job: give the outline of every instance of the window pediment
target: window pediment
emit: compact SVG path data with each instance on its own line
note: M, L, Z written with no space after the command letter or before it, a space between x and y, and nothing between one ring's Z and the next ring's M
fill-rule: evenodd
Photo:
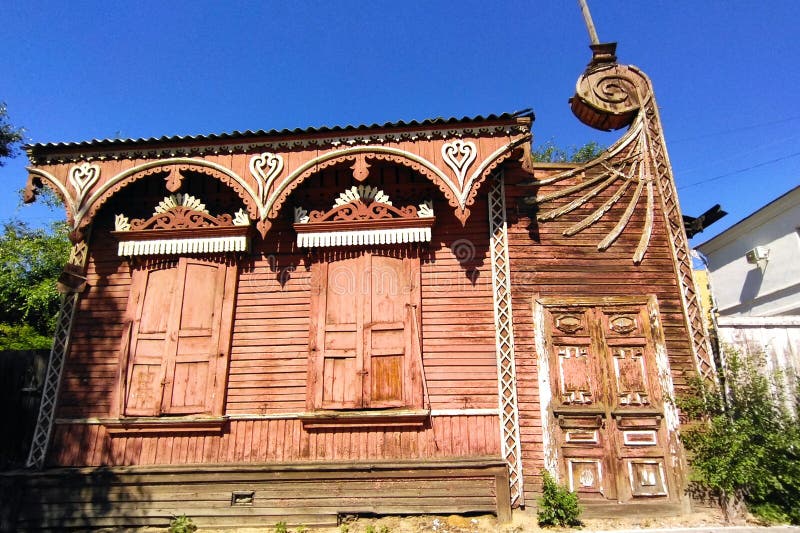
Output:
M395 206L387 195L380 189L367 185L360 185L349 188L337 197L332 208L326 211L308 211L301 207L295 208L295 220L294 227L297 232L297 242L300 247L321 247L371 245L422 242L429 242L431 238L431 228L435 222L432 201L425 201L417 205Z
M212 215L198 198L190 195L178 193L165 197L156 207L152 216L147 219L130 219L122 213L115 216L115 230L113 234L119 241L118 255L123 256L188 254L246 251L249 247L249 236L250 220L242 208L233 215L228 214Z

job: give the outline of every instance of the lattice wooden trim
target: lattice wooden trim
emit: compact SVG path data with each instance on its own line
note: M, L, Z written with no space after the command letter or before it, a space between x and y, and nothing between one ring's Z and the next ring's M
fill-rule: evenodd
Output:
M504 174L501 170L492 176L491 188L488 197L489 222L495 326L498 373L498 387L500 407L501 453L509 468L509 476L511 504L519 506L524 504L521 446L516 380L514 337L513 326L510 269L504 181Z
M35 430L26 466L41 469L44 464L55 418L56 407L65 360L69 350L70 337L80 293L76 290L69 290L65 285L58 285L68 291L62 294L52 347L50 353ZM82 241L73 245L68 263L65 268L65 272L77 273L85 271L86 262L88 257L88 247L86 241Z
M657 106L651 89L651 96L646 102L642 112L644 116L650 142L651 160L666 223L672 254L674 259L673 263L680 287L683 306L698 373L706 380L715 380L717 370L709 338L692 273L691 257L684 225L678 200L678 196L666 147Z

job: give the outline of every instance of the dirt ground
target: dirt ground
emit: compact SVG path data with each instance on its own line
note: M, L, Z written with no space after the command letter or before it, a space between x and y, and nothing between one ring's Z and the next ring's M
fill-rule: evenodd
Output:
M515 511L512 522L508 524L499 524L493 515L469 516L454 515L446 516L433 516L429 515L402 517L358 518L334 528L310 528L307 533L515 533L545 531L557 533L580 530L584 532L616 530L669 528L673 527L718 526L725 525L721 512L710 509L705 509L677 517L613 519L585 519L582 528L566 529L540 528L537 524L535 511ZM275 528L252 528L232 530L215 530L200 528L197 533L273 533ZM288 527L287 532L298 533L298 527Z

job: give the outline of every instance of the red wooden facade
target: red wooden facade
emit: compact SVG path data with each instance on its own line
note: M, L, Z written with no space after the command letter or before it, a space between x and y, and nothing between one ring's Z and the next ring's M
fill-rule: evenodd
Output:
M207 483L187 476L181 465L191 465L222 483L239 481L245 466L254 487L249 518L279 516L258 504L261 492L280 485L275 469L340 468L374 482L372 508L366 509L352 493L341 494L344 504L306 513L496 510L534 503L542 468L547 468L590 503L662 504L666 510L683 502L683 464L674 394L693 373L710 371L689 283L685 238L648 80L637 69L596 62L638 89L630 131L596 161L580 166L530 163L530 113L325 130L250 132L219 136L32 146L28 192L47 184L64 198L76 248L63 278L65 323L53 354L54 407L43 409L29 464L90 476L106 467L123 481L161 471L181 483ZM368 474L376 468L411 481L419 492L410 504ZM207 506L236 508L236 490L228 490ZM582 100L597 114L603 104L582 99L580 81L573 107L582 119ZM124 515L120 523L156 523L164 517ZM476 499L470 510L458 506L455 495ZM301 506L288 488L285 509ZM492 483L457 484L486 475ZM158 498L143 495L138 505L148 506ZM433 484L430 467L443 462ZM617 100L606 112L620 116Z

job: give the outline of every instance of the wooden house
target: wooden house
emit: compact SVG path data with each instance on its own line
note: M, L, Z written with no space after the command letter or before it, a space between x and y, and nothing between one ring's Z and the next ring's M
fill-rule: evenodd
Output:
M37 469L0 476L7 521L21 528L165 524L173 514L188 514L200 525L334 523L341 514L491 512L506 520L512 508L534 507L545 468L578 493L591 510L674 511L683 505L684 467L674 395L690 375L713 373L695 297L680 211L649 80L637 69L616 64L609 48L596 47L593 62L579 81L572 109L582 121L603 129L630 127L617 144L587 164L531 164L531 112L346 127L32 145L27 194L31 200L40 186L50 186L65 202L74 249L59 286L65 295L28 466Z

